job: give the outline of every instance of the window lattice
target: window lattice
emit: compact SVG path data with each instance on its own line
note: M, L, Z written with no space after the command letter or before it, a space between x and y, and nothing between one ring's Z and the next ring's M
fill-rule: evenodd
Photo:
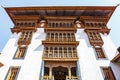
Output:
M75 41L75 34L73 33L61 33L56 32L52 33L47 33L46 40L49 41Z
M102 68L104 75L104 80L116 80L114 78L111 70L110 67L104 67Z
M15 58L24 58L25 53L26 49L26 47L18 47L17 52L16 50Z
M95 48L96 54L98 59L99 58L106 58L102 49L103 48Z
M19 45L19 43L22 44L29 44L32 38L33 32L32 30L23 30L18 42Z
M16 76L18 72L19 68L20 67L11 67L8 73L6 80L16 80Z
M49 22L48 23L48 27L57 28L64 27L65 28L69 28L73 27L73 22L69 22L59 21L51 21Z
M99 46L103 45L103 41L98 31L94 30L87 30L87 34L91 45L94 46Z
M77 51L75 47L45 47L44 50L44 56L42 57L51 58L76 58L77 56Z

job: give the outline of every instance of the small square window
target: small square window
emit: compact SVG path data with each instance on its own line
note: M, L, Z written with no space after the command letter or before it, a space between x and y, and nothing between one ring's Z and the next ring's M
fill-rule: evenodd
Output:
M106 58L103 51L101 47L96 47L98 48L95 48L97 58L99 59L102 58Z

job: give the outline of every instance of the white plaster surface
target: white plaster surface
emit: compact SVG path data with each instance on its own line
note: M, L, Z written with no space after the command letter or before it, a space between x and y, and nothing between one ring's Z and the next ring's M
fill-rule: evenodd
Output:
M116 48L111 40L108 35L106 35L100 34L104 42L104 43L103 47L102 47L105 54L107 58L105 59L97 59L96 54L93 47L90 45L87 35L84 31L84 29L78 29L76 35L76 40L79 41L80 41L80 43L78 47L77 47L79 59L80 69L81 73L80 71L81 75L80 76L82 80L104 80L103 75L103 74L100 67L105 67L110 66L110 62L112 58L113 60L114 55L115 57Z
M3 64L4 62L4 66L0 68L0 80L4 80L6 76L10 66L19 66L21 67L18 75L17 80L39 80L40 76L42 75L40 69L41 71L42 58L43 50L44 46L43 46L41 41L44 40L46 35L45 36L44 30L43 28L39 28L38 27L37 32L34 33L31 43L28 47L26 54L24 59L19 59L21 60L15 59L13 59L13 55L14 56L18 46L17 43L19 37L21 33L18 34L14 33L11 37L2 51L0 56L0 60ZM75 33L76 39L77 41L81 41L80 42L77 48L79 60L78 63L79 64L78 68L80 72L78 72L81 79L84 80L104 80L103 77L102 71L101 71L100 67L110 66L110 60L114 57L116 52L116 48L108 35L99 34L101 35L104 42L103 49L107 58L108 59L101 59L101 60L96 58L96 56L95 52L93 48L90 44L87 36L83 29L78 29L76 35ZM120 77L118 75L120 74L120 65L118 64L111 64L113 69L115 68L114 72L116 77L117 75L117 79L120 80ZM117 71L118 69L119 71ZM42 70L43 72L43 69Z
M31 43L28 47L27 52L26 50L26 54L24 58L25 59L13 59L13 55L14 56L17 49L18 45L16 44L18 39L20 35L20 33L18 34L14 33L8 41L6 45L2 51L1 53L3 53L0 56L0 60L3 64L4 62L4 66L0 68L0 80L5 80L5 78L9 69L10 66L19 66L21 67L18 75L17 80L39 80L40 75L41 75L40 73L42 60L43 48L41 41L45 39L45 35L44 30L45 29L41 28L36 30L38 31L34 33Z

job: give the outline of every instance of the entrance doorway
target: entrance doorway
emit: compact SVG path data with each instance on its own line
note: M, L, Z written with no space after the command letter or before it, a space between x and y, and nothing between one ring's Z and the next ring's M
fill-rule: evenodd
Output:
M64 67L58 66L60 67L54 67L52 70L54 76L54 80L66 80L66 76L68 75L68 69Z

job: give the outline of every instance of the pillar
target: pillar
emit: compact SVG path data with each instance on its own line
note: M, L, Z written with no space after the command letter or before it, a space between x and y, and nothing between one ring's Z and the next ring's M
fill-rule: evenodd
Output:
M71 66L68 67L69 79L71 79Z
M50 64L49 71L49 79L52 80L52 68Z

